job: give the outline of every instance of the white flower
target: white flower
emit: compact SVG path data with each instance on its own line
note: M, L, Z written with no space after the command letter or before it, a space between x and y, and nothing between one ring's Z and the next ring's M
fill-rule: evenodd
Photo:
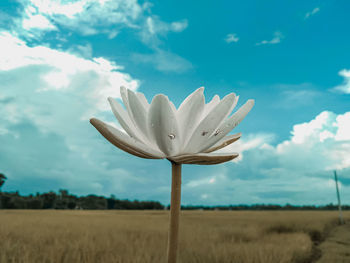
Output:
M95 118L90 119L91 124L109 141L122 150L139 157L151 159L161 159L166 158L174 163L183 164L216 164L231 160L237 157L238 153L211 153L226 146L239 139L241 135L240 133L226 136L230 131L238 125L254 105L254 100L249 100L237 111L229 117L239 98L234 93L230 93L221 100L217 94L209 103L205 105L204 88L199 88L185 99L177 110L174 105L164 94L155 95L150 105L143 93L136 93L121 86L120 90L125 109L114 99L108 98L113 112L125 132L115 128Z

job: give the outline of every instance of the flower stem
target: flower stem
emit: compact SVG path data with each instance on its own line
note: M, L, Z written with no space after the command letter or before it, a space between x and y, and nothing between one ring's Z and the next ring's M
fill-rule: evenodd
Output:
M172 162L172 186L171 193L170 216L169 232L168 241L168 263L176 263L177 257L178 238L179 228L179 220L181 205L181 164L179 164Z

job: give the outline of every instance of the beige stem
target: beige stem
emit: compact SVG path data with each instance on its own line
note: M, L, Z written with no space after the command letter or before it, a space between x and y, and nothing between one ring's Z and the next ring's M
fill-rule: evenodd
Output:
M168 239L168 263L176 263L177 259L178 236L179 230L179 220L181 205L181 164L179 164L172 162L172 186L171 193L170 216L169 234Z

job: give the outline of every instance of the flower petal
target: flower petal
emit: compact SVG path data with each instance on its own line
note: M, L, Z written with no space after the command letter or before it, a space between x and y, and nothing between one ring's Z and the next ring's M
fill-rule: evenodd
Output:
M161 159L165 157L165 155L159 151L151 148L148 146L130 137L119 130L95 118L91 118L90 122L106 139L114 145L122 150L134 155L142 158L153 159Z
M143 104L135 94L131 90L124 88L126 87L121 86L120 89L120 93L124 104L126 108L131 121L134 125L136 127L137 133L143 142L151 146L152 147L154 147L155 143L154 141L149 140L147 125L147 112L148 110L144 108Z
M181 139L177 122L176 114L171 106L169 101L167 97L161 94L155 96L152 101L148 115L148 127L150 132L150 136L155 140L160 150L164 152L168 156L176 155L179 151Z
M145 108L138 98L135 93L130 90L128 90L128 98L132 116L134 120L136 125L137 125L141 132L143 132L147 134L147 112Z
M186 98L180 106L177 112L177 117L181 134L183 140L182 145L185 146L190 136L200 120L205 103L203 92L204 88L199 88L194 92Z
M197 153L199 154L195 154L181 155L169 158L168 159L176 163L183 164L193 164L206 165L210 165L217 164L229 161L239 156L239 154L237 153L228 153L230 154L224 153Z
M121 86L120 88L120 92L123 102L124 105L130 117L131 118L133 117L130 114L131 110L130 109L128 97L127 90L125 87Z
M213 110L201 121L193 133L188 142L183 152L186 153L195 153L200 152L203 144L205 144L209 137L215 132L218 127L222 122L230 113L236 104L237 102L235 94L231 93L223 98L219 104L215 106Z
M203 117L204 117L217 105L220 101L220 97L217 95L215 95L209 103L205 105L204 111L203 113Z
M226 136L220 140L214 145L208 149L203 152L208 153L209 153L220 149L225 147L231 144L241 138L241 133L237 133L237 134Z
M125 110L117 101L110 97L108 99L112 110L115 116L123 128L130 136L142 141L142 136L136 128L134 124L131 120L128 114Z
M233 129L240 123L249 112L252 108L254 105L254 100L248 100L242 107L229 118L221 124L217 130L217 133L213 134L200 148L200 151L205 151L209 148L215 144Z
M178 112L177 111L177 110L174 104L172 103L174 102L169 101L169 103L174 113Z
M137 92L136 94L139 100L146 110L148 111L150 106L144 94L140 92Z

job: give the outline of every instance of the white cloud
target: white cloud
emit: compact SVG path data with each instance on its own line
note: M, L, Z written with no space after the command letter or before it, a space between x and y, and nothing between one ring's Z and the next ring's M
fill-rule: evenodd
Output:
M43 31L57 30L57 26L67 28L70 30L78 32L83 35L106 34L110 39L116 37L121 29L128 27L140 32L143 39L150 39L155 38L155 35L164 35L168 32L181 32L187 28L188 24L186 19L169 23L164 22L158 17L152 14L148 15L147 13L151 13L150 6L146 4L141 5L135 0L130 0L126 1L120 0L105 0L101 1L89 0L79 0L72 2L68 2L61 0L43 1L45 0L24 0L24 9L20 25L26 30L20 33L28 37L38 36L40 28Z
M69 29L78 31L84 35L89 35L96 34L101 31L107 33L103 28L113 25L121 24L130 27L136 27L135 21L139 18L143 11L141 6L135 1L109 1L80 0L73 2L69 2L58 0L51 1L37 0L28 0L25 10L24 19L38 15L47 17L55 24L69 28Z
M140 31L140 35L142 42L151 47L154 52L150 54L133 53L132 60L137 63L151 64L158 70L164 72L171 72L182 73L187 71L191 69L192 65L189 61L182 57L169 51L163 50L159 47L162 41L160 40L159 36L164 36L170 32L180 32L186 29L188 25L187 20L183 20L171 23L171 24L163 22L156 16L148 16L142 30Z
M335 135L335 140L340 141L350 141L350 112L345 113L345 114L337 116L335 125L337 128L338 129L336 134Z
M238 42L239 40L239 39L236 34L229 33L231 34L227 34L226 38L225 36L225 40L227 43Z
M263 134L251 135L231 145L229 150L244 153L258 150L266 156L273 157L277 162L276 167L284 169L286 173L291 169L294 171L313 173L336 169L345 169L350 168L350 160L349 156L350 148L350 112L338 115L332 112L324 111L319 114L316 118L308 122L294 125L291 134L291 138L274 146L271 143L273 137ZM259 156L254 156L257 158L264 159ZM242 161L242 159L237 160Z
M84 11L84 7L85 9L91 1L82 0L73 2L68 2L59 0L54 1L36 0L29 0L30 5L26 8L36 10L38 12L50 15L54 15L54 14L66 16L70 18L72 18L76 15Z
M314 15L320 11L320 9L321 8L317 7L315 8L311 11L306 13L304 18L307 19Z
M225 165L217 166L215 170L201 170L197 177L191 174L191 180L184 184L184 197L197 201L200 205L204 202L211 205L222 204L258 203L299 204L326 204L336 201L335 188L333 177L333 170L337 169L343 184L341 194L344 201L349 203L350 197L349 175L350 167L350 160L349 156L350 148L350 111L339 115L325 110L308 122L294 125L289 139L274 145L274 136L270 134L244 134L240 140L222 149L222 152L239 152L242 158ZM208 199L204 201L199 199L202 194L208 195Z
M344 69L340 71L339 72L338 74L344 78L344 80L342 84L333 88L332 90L340 92L347 94L350 94L350 70Z
M159 45L160 41L159 36L164 36L170 32L181 32L187 28L188 24L187 20L185 19L183 20L170 23L170 24L162 21L159 17L155 16L148 16L145 20L144 26L140 32L140 35L143 42L155 48Z
M184 20L173 22L171 23L170 26L171 31L176 32L181 32L187 28L188 26L188 21L186 19L182 19Z
M132 58L135 62L140 63L148 63L153 64L156 69L163 72L173 72L180 73L185 72L189 70L193 67L191 63L185 59L173 53L158 49L152 54L140 54L136 53L132 55Z
M218 177L221 177L217 175L216 176L205 178L194 180L188 181L190 182L186 183L185 187L193 188L194 187L200 187L204 185L207 185L214 184Z
M7 78L12 75L12 82L2 82L1 96L15 97L19 100L23 99L23 102L9 103L1 110L6 112L1 116L9 121L18 121L18 119L27 118L34 120L32 121L44 120L45 124L41 127L50 127L47 122L53 122L46 113L42 113L43 104L47 106L46 112L52 108L52 114L57 114L53 110L57 108L49 101L36 102L40 97L44 98L48 94L56 93L58 97L68 96L71 100L74 97L90 102L89 106L84 109L75 117L82 118L88 118L90 114L95 114L108 109L108 104L106 101L107 96L119 97L119 87L122 85L134 90L138 88L138 81L133 79L127 74L120 71L122 68L110 61L101 57L89 60L70 53L56 50L43 46L29 46L23 41L7 33L1 32L0 37L0 73L6 73ZM26 82L25 78L34 79L33 83L27 82L25 86L11 87L17 83ZM32 103L23 103L30 100ZM21 94L25 95L23 98Z
M79 194L86 194L94 192L98 194L106 194L125 191L129 179L133 180L122 164L114 165L116 156L121 155L121 163L128 163L128 157L107 143L89 123L88 119L93 116L99 117L103 115L103 119L116 122L111 113L106 99L108 96L119 97L119 87L123 85L135 91L138 87L138 81L122 71L122 68L113 62L101 57L97 58L85 59L73 53L57 50L41 45L29 45L24 41L7 32L0 32L0 100L0 142L2 150L0 154L0 165L9 178L10 189L18 189L26 192L56 190L63 187ZM118 180L108 180L116 171L119 176ZM48 184L40 189L36 187ZM101 165L102 161L109 165Z
M85 58L91 58L93 56L93 52L91 44L87 43L89 44L83 45L74 45L70 48L68 50L69 54L70 53L76 54Z
M150 16L146 18L146 26L148 33L152 35L159 34L164 35L170 31L177 32L181 32L187 28L188 24L187 20L185 19L183 20L170 23L171 24L162 21L159 17L155 16Z
M291 85L276 85L275 87L282 90L280 99L276 102L275 106L281 108L292 109L297 108L301 106L305 106L309 105L314 102L313 101L323 95L322 94L322 93L316 90L311 84L307 83L301 83L303 84Z
M281 32L276 31L274 34L274 37L270 40L264 40L260 42L256 43L256 45L261 45L272 44L276 44L280 43L282 38L284 38L284 37Z
M309 122L295 125L293 128L291 142L295 144L303 144L308 143L310 139L314 139L317 142L321 141L321 134L324 134L325 131L330 132L327 128L332 127L334 119L334 114L330 112L325 111L320 114L313 120ZM322 135L322 139L324 139L324 135ZM316 136L317 133L320 136Z
M239 140L232 145L231 151L239 153L239 156L232 161L235 162L239 162L243 160L244 156L244 152L254 149L263 149L273 147L269 144L274 140L275 136L273 134L261 133L257 133L259 134L254 134L244 135L244 138ZM217 152L222 152L224 153L228 151L226 147Z
M25 30L37 29L46 30L52 31L53 30L57 30L57 29L45 16L38 14L39 15L28 14L28 17L24 19L23 18L22 25Z
M158 16L151 14L150 5L146 3L141 5L135 0L105 0L101 1L89 0L79 0L72 2L60 0L47 1L41 0L23 0L24 9L21 18L17 19L17 24L16 33L22 38L32 40L32 39L39 40L44 37L48 31L56 31L56 40L66 42L66 36L62 29L69 29L69 34L76 33L85 36L99 34L106 34L109 40L117 37L120 32L126 28L130 28L135 35L146 45L154 51L154 55L143 54L138 57L142 62L148 62L161 71L170 71L183 72L188 70L192 65L185 59L169 51L162 50L160 47L166 35L171 32L180 33L188 27L188 21L185 19L169 22L164 22ZM80 45L69 49L81 55L87 55L89 59L92 53L92 47L85 47ZM57 73L51 73L56 77L61 78Z

